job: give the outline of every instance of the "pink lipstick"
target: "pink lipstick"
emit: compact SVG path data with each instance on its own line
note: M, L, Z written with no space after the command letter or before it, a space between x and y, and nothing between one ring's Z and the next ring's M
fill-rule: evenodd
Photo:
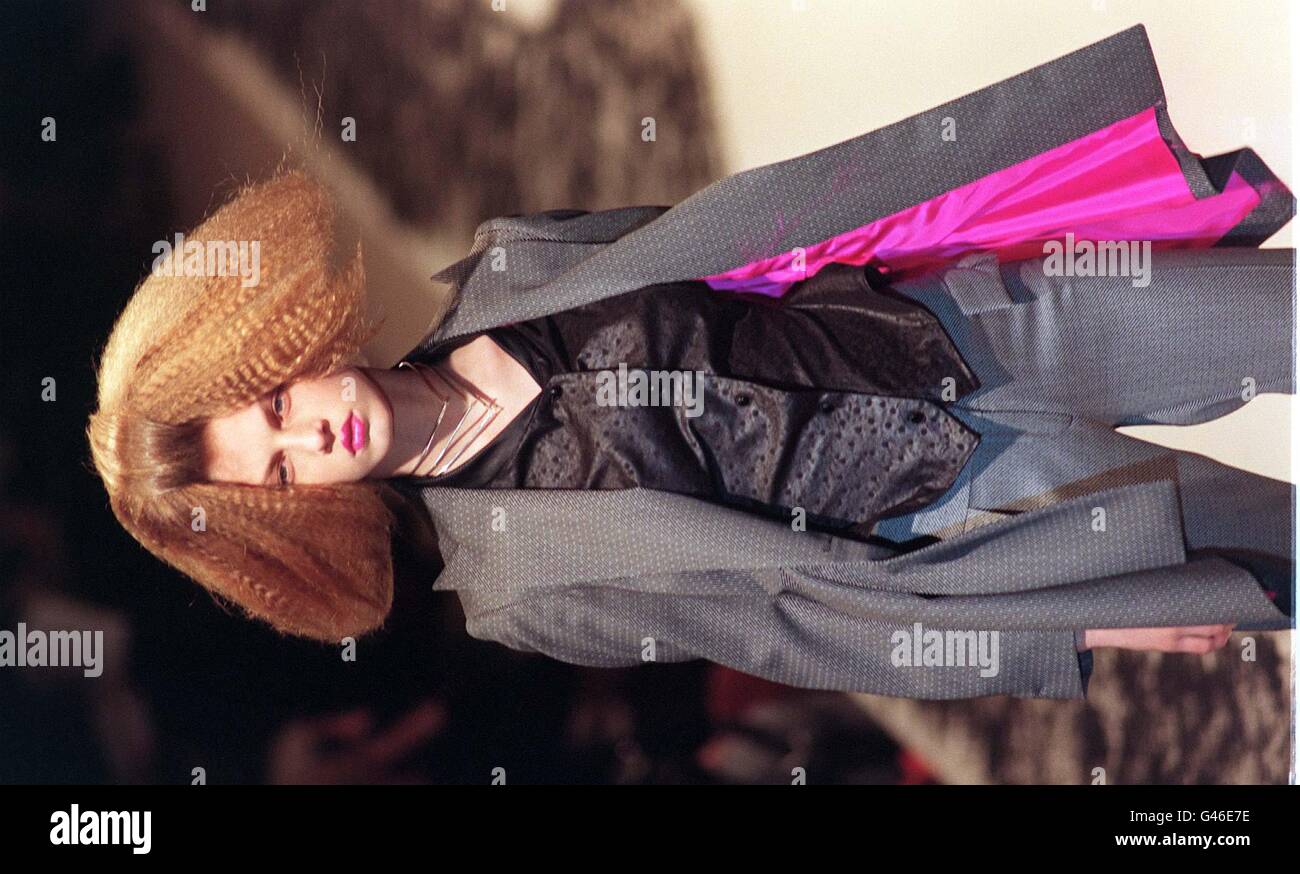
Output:
M350 412L340 427L340 438L345 450L354 455L366 446L368 439L368 428L366 420L358 416L354 412Z

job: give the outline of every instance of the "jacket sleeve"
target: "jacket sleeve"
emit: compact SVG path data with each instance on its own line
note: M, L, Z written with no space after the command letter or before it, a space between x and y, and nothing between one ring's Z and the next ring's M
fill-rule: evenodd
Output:
M772 594L751 585L722 585L708 596L648 591L613 584L534 590L518 600L467 619L470 635L571 663L599 667L628 667L650 662L679 662L702 658L751 675L800 688L850 691L922 699L953 699L1005 694L1020 697L1083 698L1085 691L1073 631L1021 630L992 632L976 666L911 666L920 649L910 641L916 629L845 614L790 590Z

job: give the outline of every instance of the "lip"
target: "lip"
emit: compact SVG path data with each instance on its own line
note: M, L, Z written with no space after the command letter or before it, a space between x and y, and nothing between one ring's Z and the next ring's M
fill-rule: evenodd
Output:
M368 426L365 419L356 415L355 412L350 412L340 427L340 439L345 449L350 453L354 455L366 446L368 441Z

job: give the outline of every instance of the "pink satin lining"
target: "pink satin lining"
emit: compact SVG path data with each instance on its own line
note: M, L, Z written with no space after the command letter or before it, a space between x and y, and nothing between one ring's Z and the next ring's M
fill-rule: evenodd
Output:
M805 270L794 269L794 250L701 278L712 287L778 296L831 261L859 265L870 262L894 278L920 273L953 261L972 250L994 250L1001 261L1044 256L1044 241L1061 240L1071 231L1077 241L1151 240L1153 249L1210 247L1259 204L1259 194L1234 172L1221 194L1198 200L1193 196L1174 156L1158 131L1154 107L921 203L805 248Z

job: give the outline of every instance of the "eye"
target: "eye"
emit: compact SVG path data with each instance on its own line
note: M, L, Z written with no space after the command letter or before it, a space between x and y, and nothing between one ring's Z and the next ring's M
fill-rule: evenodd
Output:
M282 487L290 483L289 467L282 457L278 470L279 483Z
M277 416L282 419L287 411L287 395L282 387L275 390L272 401L272 407Z

